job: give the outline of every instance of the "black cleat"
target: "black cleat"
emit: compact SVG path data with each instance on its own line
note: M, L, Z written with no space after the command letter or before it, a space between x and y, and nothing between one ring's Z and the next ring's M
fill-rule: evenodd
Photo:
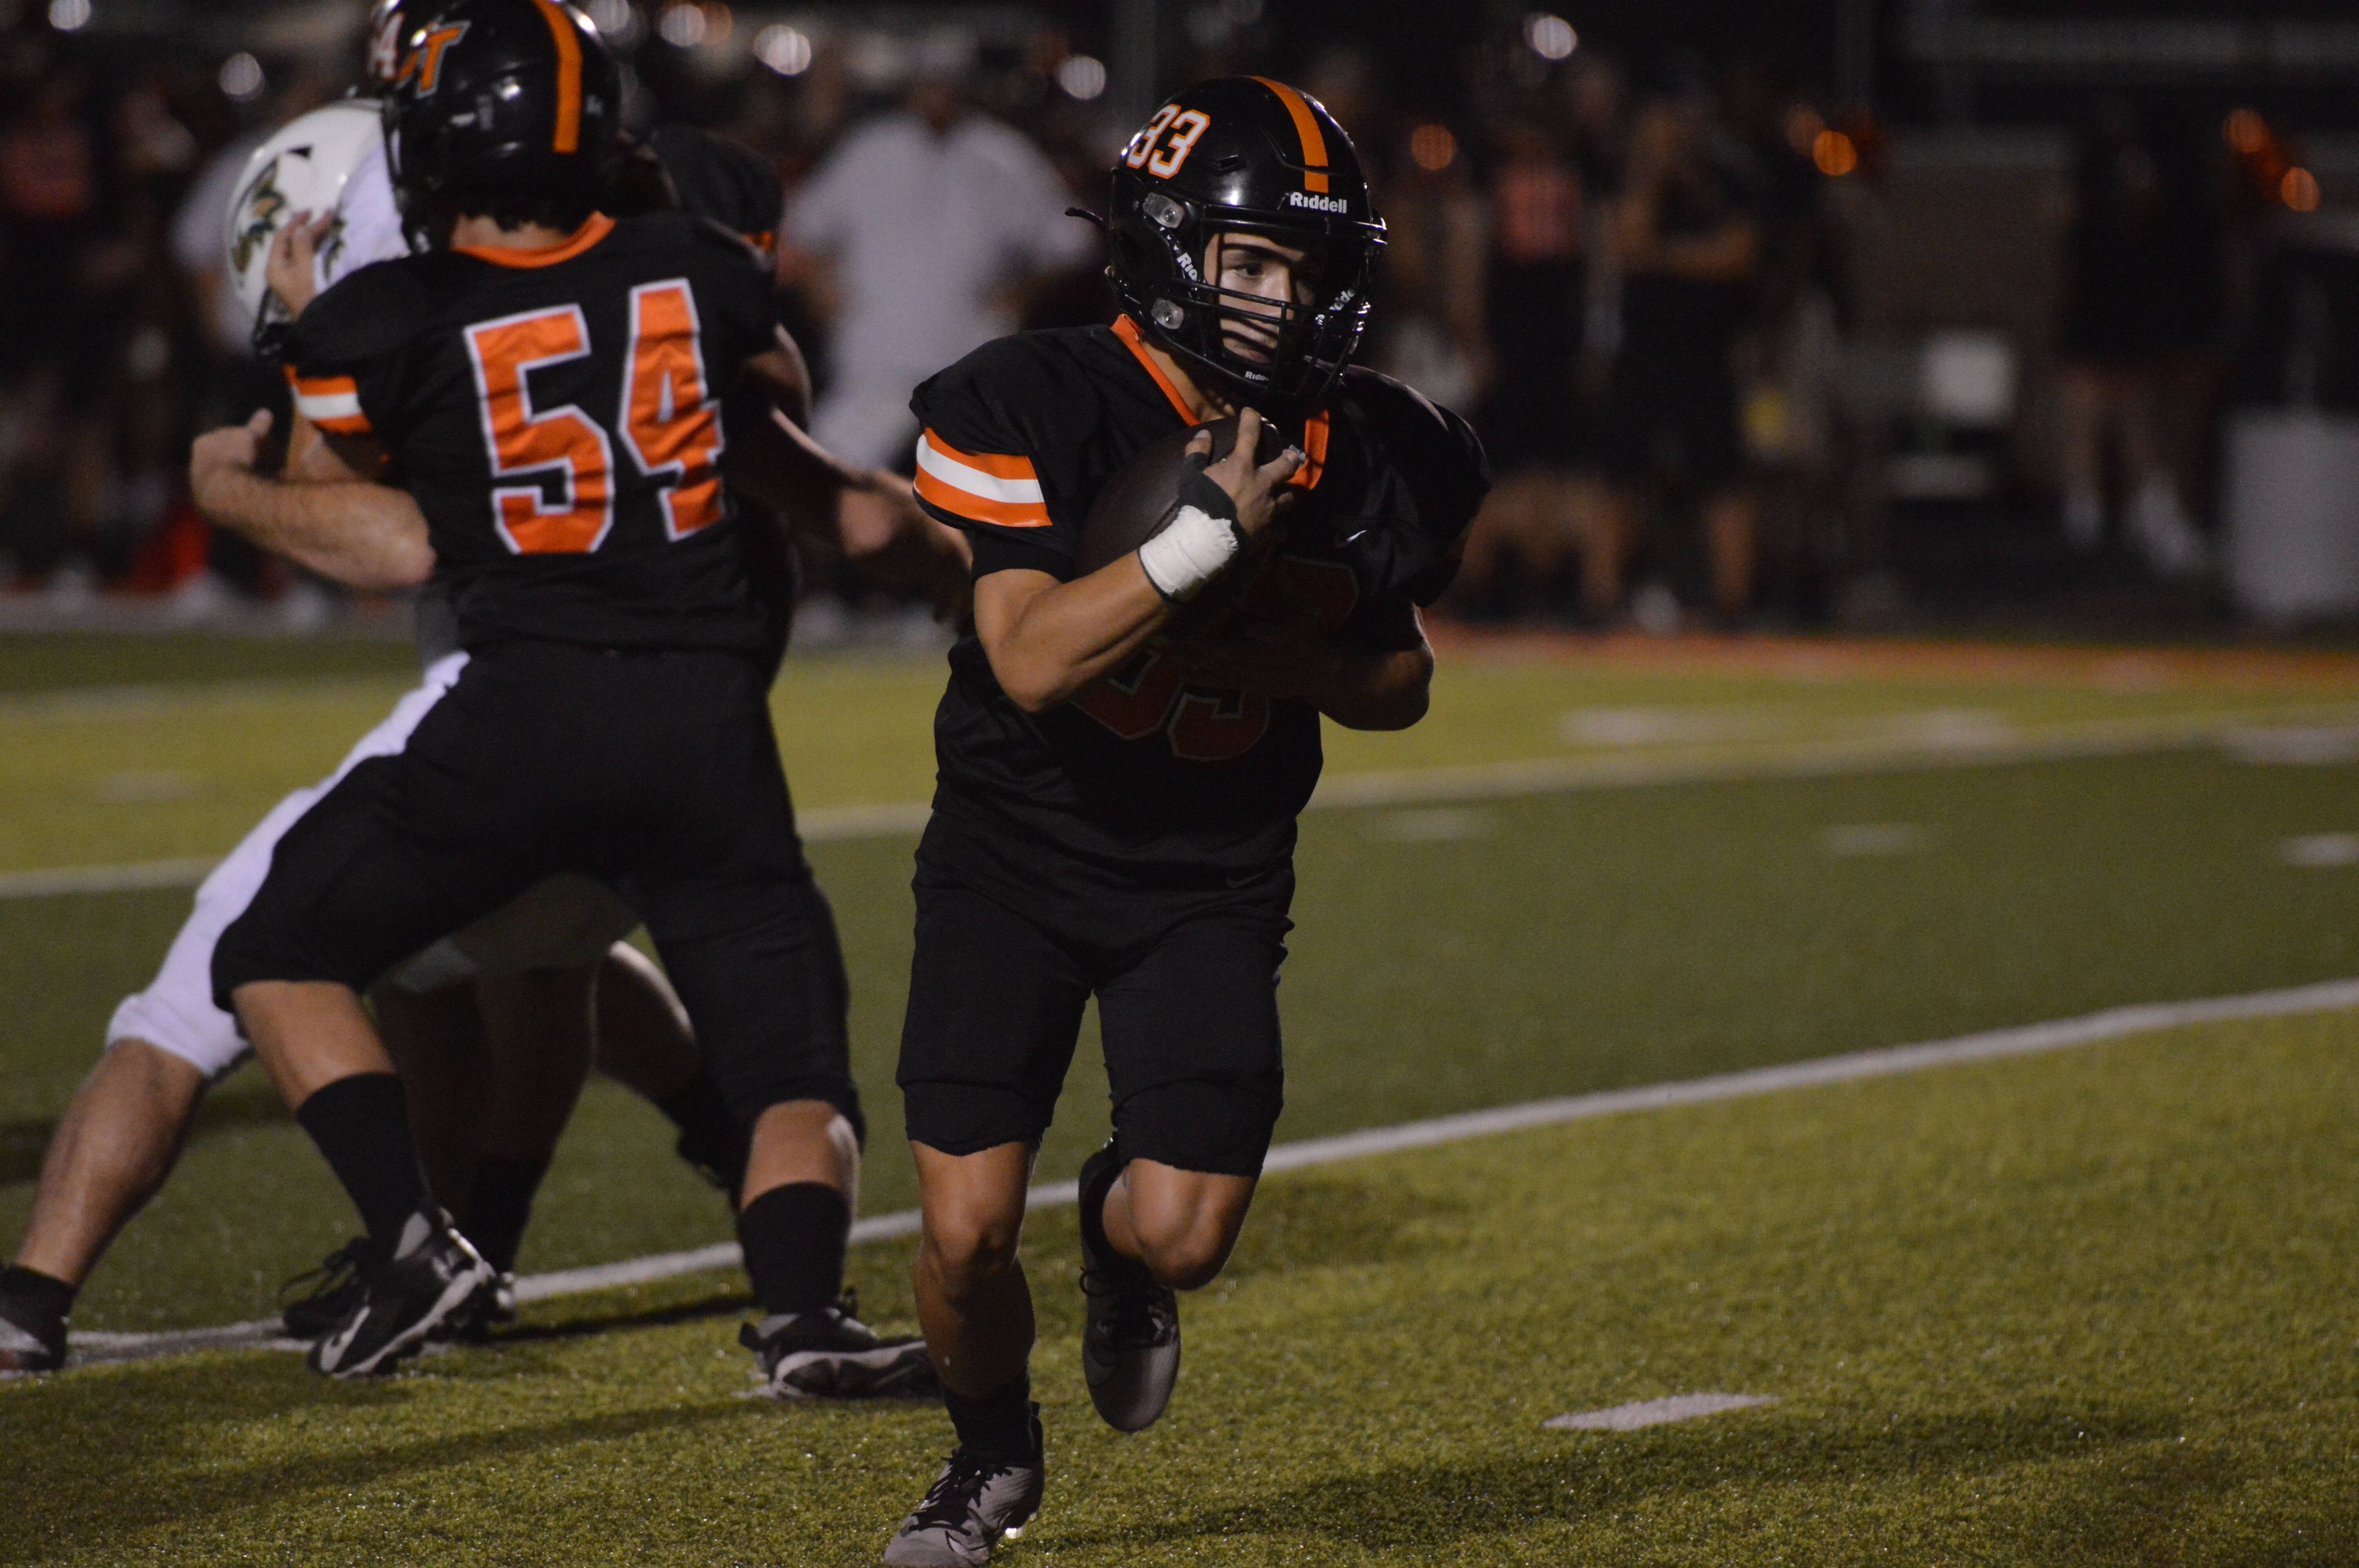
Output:
M1045 1455L1037 1405L1032 1422L1033 1453L1028 1458L1012 1460L978 1454L963 1447L957 1448L916 1510L903 1521L886 1549L882 1562L889 1568L978 1568L988 1562L1000 1541L1016 1539L1039 1509L1045 1487Z
M1081 1359L1093 1402L1102 1420L1117 1431L1133 1433L1152 1425L1167 1409L1179 1372L1181 1347L1176 1293L1157 1281L1144 1265L1117 1254L1103 1241L1101 1222L1086 1219L1082 1227L1083 1264L1080 1280L1087 1308ZM1084 1205L1100 1205L1122 1167L1113 1141L1084 1162L1078 1185Z
M471 1344L490 1342L495 1330L514 1325L519 1316L516 1291L516 1275L511 1271L495 1271L491 1288L480 1292L450 1317L430 1336L432 1339Z
M853 1399L905 1396L934 1396L940 1392L935 1369L922 1340L914 1336L882 1337L856 1319L856 1300L849 1292L836 1303L796 1314L773 1316L741 1328L740 1343L754 1352L764 1380L763 1394L775 1399Z
M410 1217L391 1260L370 1268L363 1274L358 1300L342 1319L313 1345L307 1360L312 1369L342 1379L390 1371L403 1358L414 1353L446 1324L470 1311L476 1298L494 1291L497 1275L440 1211L420 1211Z
M328 1333L349 1314L361 1298L363 1279L375 1256L368 1238L360 1236L327 1256L317 1269L288 1280L280 1291L282 1325L288 1338L313 1342ZM289 1293L308 1287L306 1292L288 1300Z
M63 1365L67 1351L67 1327L65 1319L37 1309L28 1303L0 1295L0 1373L44 1373L57 1370Z

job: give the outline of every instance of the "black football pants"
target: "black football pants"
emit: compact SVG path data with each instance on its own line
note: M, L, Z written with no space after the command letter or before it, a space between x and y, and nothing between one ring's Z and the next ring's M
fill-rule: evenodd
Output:
M283 837L255 899L218 941L212 971L215 997L225 1009L237 987L256 980L332 980L362 991L397 963L560 871L585 874L619 888L642 915L724 1097L742 1120L787 1099L822 1099L861 1126L858 1097L848 1071L846 979L832 914L803 858L766 707L765 670L758 658L713 651L616 652L520 641L477 653L398 752L358 764Z

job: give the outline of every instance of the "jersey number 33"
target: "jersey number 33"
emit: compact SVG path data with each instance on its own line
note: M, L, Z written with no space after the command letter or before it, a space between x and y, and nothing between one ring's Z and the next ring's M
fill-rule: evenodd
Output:
M676 541L724 517L719 462L724 445L720 406L706 374L695 298L685 277L637 285L630 295L628 351L615 417L603 423L575 404L537 408L527 379L534 371L589 358L593 351L586 319L578 305L546 308L474 324L464 330L493 476L494 528L510 551L519 554L578 554L597 550L614 526L615 504L614 449L618 442L645 477L659 485L655 497L669 540Z

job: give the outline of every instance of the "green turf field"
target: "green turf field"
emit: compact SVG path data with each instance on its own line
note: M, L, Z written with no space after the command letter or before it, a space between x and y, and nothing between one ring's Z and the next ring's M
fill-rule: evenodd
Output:
M1051 1305L1042 1369L1060 1436L1051 1514L1016 1562L2351 1562L2355 1554L2346 1278L2350 1021L2198 1030L2077 1054L1612 1121L1273 1179L1233 1281L1190 1308L1190 1379L1169 1426L1125 1444L1088 1427L1073 1379L1070 1218L1048 1216L1032 1238ZM2227 994L2359 974L2356 688L2322 679L1960 668L1485 656L1447 663L1430 721L1404 737L1339 737L1331 772L1375 803L1307 816L1287 1005L1290 1140L1538 1097L1680 1078L2154 1000ZM728 1281L710 1278L535 1307L523 1345L451 1357L379 1390L322 1389L268 1354L159 1362L0 1389L0 1453L39 1453L36 1510L0 1519L0 1560L864 1562L925 1480L940 1418L742 1404ZM0 690L0 890L11 872L219 854L283 791L324 772L403 688L399 650L364 649L310 671L277 643L243 670L210 639L25 652ZM148 1330L252 1317L352 1223L310 1147L251 1073L218 1090L180 1173L92 1281L76 1327ZM186 908L185 888L0 899L0 992L11 1024L0 1101L0 1237L21 1227L41 1145L118 996L143 982ZM669 1158L659 1119L610 1087L592 1086L527 1240L528 1271L669 1250L727 1236L719 1203ZM776 701L783 744L806 809L923 799L935 666L845 660L791 665ZM864 1211L897 1210L914 1198L889 1076L908 946L908 836L815 844L853 967L855 1054L874 1127ZM1779 1405L1630 1435L1542 1433L1554 1412L1708 1389L1777 1395ZM1066 1175L1103 1128L1103 1077L1080 1066L1041 1171ZM905 1253L881 1246L854 1260L864 1294L903 1311Z

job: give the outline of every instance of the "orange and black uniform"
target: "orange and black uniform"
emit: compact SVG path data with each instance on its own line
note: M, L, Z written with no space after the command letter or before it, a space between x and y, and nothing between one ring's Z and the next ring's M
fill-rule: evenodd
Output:
M1310 704L1201 687L1179 678L1158 643L1054 709L1030 716L1008 700L972 630L957 643L935 725L940 783L919 858L917 951L899 1071L911 1137L953 1154L1037 1138L1049 1123L1089 996L1098 997L1117 1127L1128 1153L1193 1170L1257 1173L1282 1099L1276 986L1290 905L1296 820L1321 772L1320 716ZM1101 489L1147 446L1194 422L1125 318L1115 325L1026 333L988 344L918 388L919 501L973 540L976 575L1017 568L1071 579L1085 520ZM1480 448L1465 424L1394 380L1353 369L1321 413L1290 434L1311 458L1279 557L1265 571L1342 642L1379 652L1417 646L1416 608L1448 586L1459 541L1488 483Z
M746 362L775 342L768 280L740 239L676 212L593 219L563 246L538 252L453 249L380 263L346 277L310 306L288 339L298 407L328 432L375 436L425 515L468 662L397 753L359 763L287 834L254 904L220 939L213 973L219 997L253 979L327 979L364 989L396 962L560 871L615 884L645 919L733 1109L743 1119L785 1098L824 1098L858 1119L846 1059L843 975L832 918L802 856L766 708L768 623L745 569L737 511L720 471L723 453L768 413L766 400L732 395Z

